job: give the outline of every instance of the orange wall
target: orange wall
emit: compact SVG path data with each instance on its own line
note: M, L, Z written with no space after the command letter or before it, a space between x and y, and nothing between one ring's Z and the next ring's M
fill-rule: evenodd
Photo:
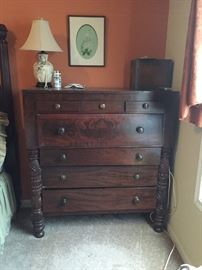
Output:
M129 87L130 75L130 60L142 56L157 57L159 58L164 57L165 51L166 36L169 2L169 0L82 0L0 0L0 22L5 24L9 31L9 40L12 45L10 59L13 78L15 87L14 94L18 105L18 114L22 113L20 97L20 89L32 86L36 83L32 72L32 66L37 55L33 52L20 51L19 49L25 41L30 30L32 20L41 17L49 21L52 31L56 39L63 50L63 53L50 53L49 58L56 68L61 71L64 84L71 82L78 82L91 87L114 87L125 88ZM106 67L68 67L68 53L67 40L68 36L67 27L67 15L102 15L106 16ZM24 154L23 139L23 127L22 120L19 116L18 120L21 154L23 193L23 198L27 198L29 193L29 185L26 184L26 175L23 164Z

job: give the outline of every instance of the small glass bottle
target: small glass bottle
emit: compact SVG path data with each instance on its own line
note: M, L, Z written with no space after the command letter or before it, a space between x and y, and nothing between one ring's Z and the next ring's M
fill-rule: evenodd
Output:
M53 76L54 88L58 89L58 90L62 88L62 81L61 74L57 69L55 72L54 70Z

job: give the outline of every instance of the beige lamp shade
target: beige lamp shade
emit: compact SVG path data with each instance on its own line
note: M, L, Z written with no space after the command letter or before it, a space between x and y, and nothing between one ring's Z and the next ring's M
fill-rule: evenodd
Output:
M49 22L43 19L36 19L38 20L33 20L31 30L27 39L23 46L19 49L25 50L42 51L58 52L61 52L62 50L57 43L52 34L49 26Z

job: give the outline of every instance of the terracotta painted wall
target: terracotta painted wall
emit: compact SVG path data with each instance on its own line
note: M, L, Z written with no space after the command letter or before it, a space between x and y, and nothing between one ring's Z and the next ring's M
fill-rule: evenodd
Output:
M9 30L9 39L12 44L10 59L12 67L12 74L18 119L20 143L21 155L23 198L29 198L29 186L26 182L26 171L24 168L26 164L23 135L23 127L21 103L21 89L35 85L35 80L32 73L32 66L35 61L36 56L34 52L30 52L20 51L19 49L27 38L31 25L32 20L41 17L49 21L53 34L61 47L64 51L61 53L50 53L49 58L56 68L61 70L64 84L71 82L78 82L91 87L112 87L125 88L129 87L130 77L130 61L135 58L143 56L162 58L165 54L166 36L169 4L169 0L81 0L2 0L0 2L0 22L5 24ZM102 15L106 16L106 66L101 68L89 67L68 67L68 55L67 40L68 36L67 27L67 15Z

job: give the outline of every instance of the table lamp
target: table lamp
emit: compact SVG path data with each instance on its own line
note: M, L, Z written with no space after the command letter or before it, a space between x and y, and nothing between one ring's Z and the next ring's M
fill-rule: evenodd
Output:
M38 56L38 62L34 63L33 69L34 71L34 75L37 80L36 88L37 87L44 87L42 88L52 87L51 83L54 69L52 64L48 61L48 51L51 52L61 52L62 50L57 43L52 34L49 26L49 22L43 19L36 19L38 20L33 20L31 30L27 39L23 46L20 49L24 50L39 51Z

